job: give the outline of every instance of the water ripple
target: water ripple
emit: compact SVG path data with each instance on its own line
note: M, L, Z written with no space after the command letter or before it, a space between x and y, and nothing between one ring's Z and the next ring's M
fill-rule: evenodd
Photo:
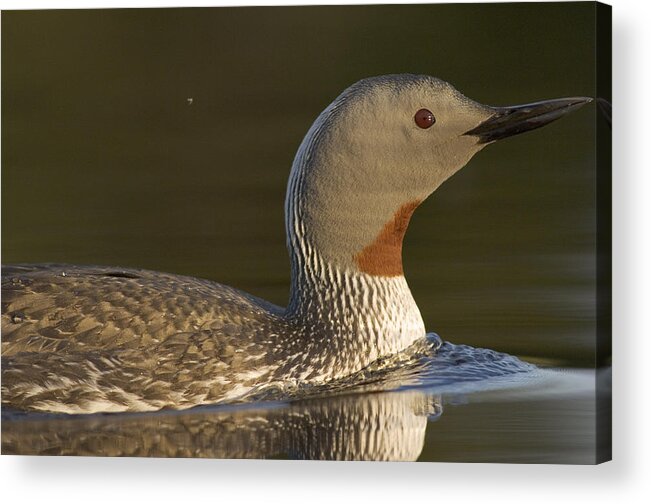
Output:
M524 381L524 376L535 373L539 368L512 355L487 349L444 342L436 333L429 333L426 339L416 344L399 354L380 360L361 371L338 381L318 386L298 384L289 386L285 384L266 387L247 397L247 401L276 400L292 400L346 393L374 392L397 390L425 389L432 392L459 390L465 392L473 389L482 390L487 381L491 382L492 388L496 387L495 378L510 378L501 382L503 386L512 386Z

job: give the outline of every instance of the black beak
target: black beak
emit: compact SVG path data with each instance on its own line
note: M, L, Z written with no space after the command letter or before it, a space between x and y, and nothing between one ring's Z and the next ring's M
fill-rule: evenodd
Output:
M478 137L480 144L492 142L498 140L539 128L560 118L570 112L593 100L587 97L571 97L544 101L522 105L506 107L492 107L494 114L476 127L463 134Z

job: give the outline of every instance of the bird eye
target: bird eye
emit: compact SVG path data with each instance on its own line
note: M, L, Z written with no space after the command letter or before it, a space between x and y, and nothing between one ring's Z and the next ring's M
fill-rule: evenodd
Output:
M430 110L424 108L417 111L414 117L415 122L417 126L423 129L426 129L432 126L436 121L435 117Z

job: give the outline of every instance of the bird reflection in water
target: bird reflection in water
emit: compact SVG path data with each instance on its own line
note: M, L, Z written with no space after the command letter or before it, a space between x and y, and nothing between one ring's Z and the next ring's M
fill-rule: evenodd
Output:
M431 333L428 338L405 354L397 354L386 361L327 387L292 390L268 390L253 403L236 405L209 406L180 411L166 410L150 413L77 415L26 414L3 410L2 435L2 453L13 454L234 458L276 458L338 460L411 461L418 459L423 449L428 422L438 419L443 412L441 391L451 386L457 393L465 383L475 390L484 388L494 379L520 384L535 374L536 367L508 354L441 341L437 334Z
M442 414L441 398L417 391L339 395L327 398L301 400L287 404L269 402L266 407L205 408L191 411L144 414L79 415L56 418L44 416L39 419L4 419L2 426L2 450L3 454L186 457L227 458L276 458L336 460L413 461L419 457L424 445L427 423Z

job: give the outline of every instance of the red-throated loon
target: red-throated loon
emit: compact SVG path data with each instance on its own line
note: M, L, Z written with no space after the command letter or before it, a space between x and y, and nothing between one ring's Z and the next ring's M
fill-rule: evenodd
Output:
M365 79L349 87L320 114L301 143L290 173L285 207L287 240L291 264L291 290L288 306L284 309L233 288L206 280L143 270L61 265L16 265L2 268L2 403L16 409L71 413L146 411L239 400L266 387L324 383L353 374L381 358L396 354L426 337L423 320L404 277L402 267L402 239L415 208L488 143L540 127L589 102L590 98L566 98L513 107L490 107L471 101L441 79L419 75L389 75Z

